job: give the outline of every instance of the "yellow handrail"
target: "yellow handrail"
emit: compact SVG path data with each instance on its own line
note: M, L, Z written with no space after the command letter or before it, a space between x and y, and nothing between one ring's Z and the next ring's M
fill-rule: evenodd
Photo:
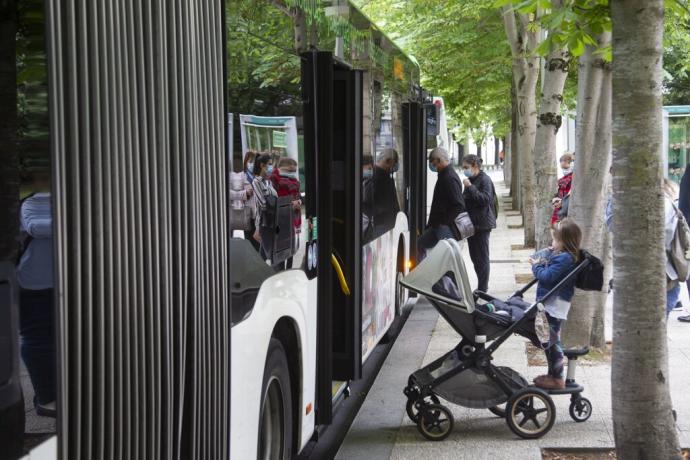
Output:
M339 262L333 253L331 256L331 261L332 265L335 270L338 277L341 289L346 296L350 296L351 294L350 290L344 275L343 271Z

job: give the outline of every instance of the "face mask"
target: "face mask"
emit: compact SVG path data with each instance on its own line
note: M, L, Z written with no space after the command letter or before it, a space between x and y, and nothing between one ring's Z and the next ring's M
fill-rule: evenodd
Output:
M363 177L363 179L371 179L373 176L373 170L369 169L365 169L367 170L364 170L362 175Z
M291 171L283 169L279 169L280 175L287 178L297 179L298 175L297 171Z
M270 175L273 173L273 169L274 169L273 165L268 165L266 171L267 174Z
M465 176L465 177L470 178L473 176L471 169L464 169L463 172Z
M394 173L398 171L399 169L399 165L400 164L396 163L395 164L391 169L391 173Z
M563 168L562 170L564 175L565 175L569 174L573 172L573 168L572 166L569 168Z
M433 172L438 172L436 165L432 163L429 163L429 169Z
M249 162L248 164L247 162L247 170L251 172L252 172L254 168L254 164L253 162Z

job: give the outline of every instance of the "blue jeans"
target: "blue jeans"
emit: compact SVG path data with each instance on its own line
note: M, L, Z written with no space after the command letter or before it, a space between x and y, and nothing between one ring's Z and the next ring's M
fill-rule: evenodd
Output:
M679 299L681 290L680 283L676 283L676 286L667 291L666 317L668 318L669 314L673 310ZM688 288L690 291L690 286Z
M449 226L445 225L441 225L438 227L428 227L418 239L418 260L421 261L426 257L426 252L436 246L437 243L441 240L455 237Z
M20 319L21 353L32 383L37 401L41 404L46 404L56 400L56 350L55 327L53 303L53 289L39 290L21 290L20 292Z

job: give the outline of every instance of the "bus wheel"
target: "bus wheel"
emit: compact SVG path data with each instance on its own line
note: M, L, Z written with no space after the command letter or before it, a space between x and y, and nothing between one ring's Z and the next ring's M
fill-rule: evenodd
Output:
M292 442L292 408L290 382L286 353L281 342L276 339L271 339L269 346L265 367L262 388L262 400L260 416L259 450L258 460L289 460L292 456L291 450Z

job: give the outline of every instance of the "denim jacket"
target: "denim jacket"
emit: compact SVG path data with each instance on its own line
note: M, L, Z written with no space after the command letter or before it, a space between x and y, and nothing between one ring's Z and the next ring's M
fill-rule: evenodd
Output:
M557 252L550 250L544 259L532 267L533 274L538 281L537 294L537 298L540 299L544 296L562 280L566 274L573 270L576 265L576 261L572 254L565 252ZM561 299L570 302L574 294L575 279L573 278L561 288L557 295Z

